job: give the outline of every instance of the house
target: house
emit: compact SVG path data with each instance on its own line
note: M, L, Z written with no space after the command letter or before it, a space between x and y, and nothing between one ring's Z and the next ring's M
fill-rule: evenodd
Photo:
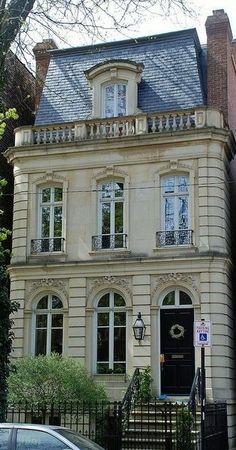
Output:
M15 181L13 250L10 268L12 298L21 302L15 321L14 356L47 354L53 351L79 359L98 380L105 380L111 398L120 398L125 387L125 374L132 375L136 367L152 366L153 392L181 399L189 395L195 372L200 363L200 349L193 346L193 321L204 319L212 321L212 346L206 349L207 397L212 400L227 400L232 426L235 402L234 307L232 284L233 260L231 254L231 203L230 186L235 180L231 166L236 150L234 134L236 119L234 96L236 87L235 62L236 45L232 38L229 19L222 9L206 19L207 47L201 46L195 29L186 30L124 41L46 52L46 45L41 45L37 68L46 77L34 125L17 128L15 146L7 150L6 157L14 167ZM138 317L145 326L145 339L135 340L132 328Z
M7 163L6 159L3 155L3 152L10 146L14 144L14 127L33 123L33 117L35 98L35 79L33 75L17 57L17 56L10 51L7 56L5 65L6 77L5 89L3 91L1 100L5 109L12 108L16 108L19 118L17 121L8 122L5 132L0 141L0 177L7 179L8 183L4 190L4 195L0 201L0 207L4 212L3 216L1 216L1 226L12 230L13 200L13 187L14 183L12 171L12 167ZM7 243L9 249L10 242Z

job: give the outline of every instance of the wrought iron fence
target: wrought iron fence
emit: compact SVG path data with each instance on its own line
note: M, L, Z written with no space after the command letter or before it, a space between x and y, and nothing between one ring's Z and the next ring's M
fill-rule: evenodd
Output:
M64 249L65 243L65 239L60 237L53 237L55 238L51 238L35 239L31 240L31 254L35 254L47 252L63 252L66 250Z
M215 403L211 404L207 404L205 408L205 450L228 450L228 440L227 417L227 407L225 403Z

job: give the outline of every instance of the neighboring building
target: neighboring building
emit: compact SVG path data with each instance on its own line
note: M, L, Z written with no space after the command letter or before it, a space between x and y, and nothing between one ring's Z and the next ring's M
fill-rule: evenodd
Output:
M227 15L220 9L207 19L208 48L201 48L195 29L131 40L50 52L51 59L34 127L24 127L16 130L16 146L5 153L8 159L15 167L15 199L12 259L10 269L12 299L21 300L15 323L14 356L45 354L55 351L79 359L97 379L105 380L112 396L118 398L124 386L126 373L131 375L136 367L151 365L154 391L158 395L185 396L189 394L196 368L200 365L200 349L193 346L193 321L202 318L212 320L212 347L207 349L207 395L209 399L224 399L233 401L235 397L234 312L233 306L230 213L230 165L235 153L235 140L230 128L235 129L236 115L232 101L236 87L234 52L235 48ZM134 339L132 327L140 311L146 327L145 339L139 342Z
M4 210L4 214L1 218L1 225L11 230L12 226L13 202L13 189L14 183L12 171L12 167L7 162L3 154L6 149L14 144L14 127L33 123L33 117L35 98L35 79L33 75L17 57L10 51L6 59L5 71L6 69L6 80L4 92L2 94L2 101L5 108L16 108L19 118L17 121L8 122L5 132L0 142L0 177L7 179L8 184L4 190L4 195L0 201L0 209Z

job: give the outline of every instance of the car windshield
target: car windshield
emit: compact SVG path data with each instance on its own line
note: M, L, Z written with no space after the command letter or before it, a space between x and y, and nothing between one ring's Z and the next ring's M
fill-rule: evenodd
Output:
M61 435L66 438L72 443L75 445L76 445L82 450L90 449L93 450L101 450L101 447L99 446L95 443L86 438L83 437L83 436L76 433L72 431L64 429L57 429L56 431Z

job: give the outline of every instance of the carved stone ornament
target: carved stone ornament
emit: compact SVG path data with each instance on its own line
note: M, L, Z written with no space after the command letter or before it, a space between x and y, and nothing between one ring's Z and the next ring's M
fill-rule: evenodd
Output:
M115 286L119 286L131 296L131 289L129 280L127 278L123 278L112 276L105 276L103 277L98 278L90 280L89 279L88 292L89 290L88 295L89 295L96 289L100 287L105 287L109 286L111 287Z
M198 292L197 282L196 277L194 274L179 273L167 273L169 274L164 274L155 278L154 284L154 288L152 292L152 296L154 296L158 290L162 288L165 285L170 284L181 285L183 282L186 286L187 285L193 289L194 291Z
M30 292L36 291L39 288L46 288L44 289L56 288L66 295L67 295L67 285L65 281L62 281L58 279L49 278L45 278L43 279L42 279L31 282L30 287Z

